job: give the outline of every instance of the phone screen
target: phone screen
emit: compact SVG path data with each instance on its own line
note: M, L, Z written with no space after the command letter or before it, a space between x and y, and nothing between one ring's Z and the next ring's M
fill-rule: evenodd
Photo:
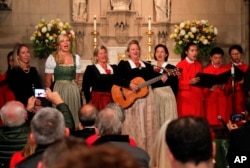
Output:
M45 97L46 94L45 89L35 89L35 97Z

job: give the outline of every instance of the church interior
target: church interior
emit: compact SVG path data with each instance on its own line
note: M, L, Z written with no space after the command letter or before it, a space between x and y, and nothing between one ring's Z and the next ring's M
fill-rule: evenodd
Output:
M65 22L69 22L76 35L75 44L75 52L81 56L82 64L82 73L86 65L91 64L90 60L92 56L93 48L97 45L105 45L109 50L110 63L117 63L120 57L124 57L124 51L128 42L132 39L138 39L142 48L141 55L143 59L152 59L152 50L156 44L161 43L166 44L170 51L169 61L175 64L180 60L180 55L175 54L173 50L174 46L174 42L169 37L174 30L174 26L186 20L207 20L218 29L218 35L216 41L217 45L224 49L226 54L230 45L235 44L239 44L243 47L244 53L244 62L249 63L249 0L206 0L202 1L196 0L192 0L186 1L182 0L157 0L154 1L150 0L110 0L68 0L64 1L56 0L52 1L46 0L24 0L20 1L12 0L6 0L1 2L6 4L7 8L0 7L0 56L1 54L0 70L1 74L6 70L5 57L16 43L26 43L32 47L30 38L35 30L35 26L43 19L47 21L54 19L59 19ZM32 53L32 65L36 66L41 74L44 72L44 67L40 65L45 61L36 57ZM162 6L163 1L167 5L163 6L166 10L164 16L160 16L163 9L158 9L157 6ZM149 17L151 22L150 25L151 31L148 35ZM96 25L96 31L98 34L94 35L94 21Z

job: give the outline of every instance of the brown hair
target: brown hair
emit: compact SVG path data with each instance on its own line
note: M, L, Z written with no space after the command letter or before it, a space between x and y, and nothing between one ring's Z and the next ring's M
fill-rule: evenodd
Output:
M90 148L86 149L80 150L71 151L71 153L65 153L61 159L60 158L60 162L55 165L55 168L71 168L73 164L75 168L101 168L99 167L106 168L139 168L139 165L137 161L128 153L122 149L110 144L105 144L98 146L94 146Z

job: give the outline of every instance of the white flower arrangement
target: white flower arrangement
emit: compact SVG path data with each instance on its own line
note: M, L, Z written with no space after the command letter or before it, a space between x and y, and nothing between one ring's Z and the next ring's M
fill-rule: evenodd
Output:
M171 39L175 42L175 46L174 51L177 54L181 54L183 50L183 49L187 43L192 42L198 45L199 49L199 56L209 56L211 49L215 46L216 42L216 38L218 34L218 32L217 28L212 25L211 26L207 20L194 20L190 21L188 20L183 22L178 25L175 25L174 33L170 35L170 39Z
M63 22L59 19L51 20L50 22L46 22L45 19L41 19L41 20L35 27L36 30L30 38L30 39L32 42L32 44L35 55L36 56L40 58L45 58L54 51L56 51L56 46L57 46L56 42L58 35L63 34L68 34L69 37L72 42L71 45L73 45L73 41L75 38L75 34L71 27L71 25L67 22ZM73 49L73 47L70 48Z

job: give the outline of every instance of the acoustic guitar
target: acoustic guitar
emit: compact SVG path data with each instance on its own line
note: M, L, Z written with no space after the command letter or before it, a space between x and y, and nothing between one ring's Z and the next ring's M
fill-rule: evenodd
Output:
M141 77L136 77L130 81L138 86L138 91L134 92L129 88L124 87L116 85L113 85L111 89L111 94L114 102L119 104L120 106L124 108L128 108L130 106L134 103L136 99L145 97L148 93L148 86L160 80L162 75L161 75L146 81ZM177 69L177 68L175 69L165 69L166 71L165 75L169 76L173 75L175 76L180 74L181 73L181 69Z

